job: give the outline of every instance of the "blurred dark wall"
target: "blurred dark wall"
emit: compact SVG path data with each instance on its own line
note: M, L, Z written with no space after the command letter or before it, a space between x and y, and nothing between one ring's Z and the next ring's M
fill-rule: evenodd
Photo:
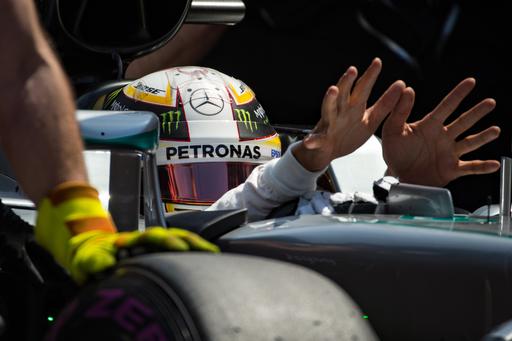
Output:
M479 122L469 134L495 124L501 126L502 134L498 140L473 153L465 155L464 159L499 159L502 155L511 155L511 130L507 120L511 114L507 100L508 80L511 74L505 49L510 40L507 25L510 19L504 1L402 0L362 0L349 2L337 0L246 0L247 15L242 23L230 28L201 64L241 79L251 86L268 113L272 123L313 125L319 118L321 100L328 86L335 83L348 66L355 65L362 72L375 56L383 60L383 71L374 89L370 104L395 80L401 79L416 90L416 105L410 120L417 120L430 111L462 79L471 76L477 78L477 87L455 114L461 113L487 96L497 99L497 107L494 112ZM51 15L46 15L48 29L57 43L56 47L78 95L102 81L116 78L116 64L110 55L99 55L85 51L64 37ZM496 203L499 197L499 173L491 175L466 177L449 184L457 206L473 210L485 204L490 194Z
M504 155L510 156L511 134L508 118L511 114L506 94L510 74L505 49L510 40L507 25L510 19L504 1L354 1L349 3L337 0L295 1L246 0L247 16L242 23L230 29L202 63L244 80L256 93L259 100L265 107L273 123L290 123L313 124L318 120L321 100L328 86L335 83L348 66L355 65L362 72L376 55L383 60L383 71L374 90L370 105L395 79L401 79L416 90L416 103L411 120L419 119L428 112L462 79L471 76L477 78L477 87L455 113L459 114L485 97L494 97L498 104L494 112L482 120L468 133L473 133L494 124L500 125L502 132L500 139L475 152L465 155L465 159L498 159ZM490 194L495 203L499 197L499 173L491 175L460 178L449 185L457 206L473 210L485 204Z

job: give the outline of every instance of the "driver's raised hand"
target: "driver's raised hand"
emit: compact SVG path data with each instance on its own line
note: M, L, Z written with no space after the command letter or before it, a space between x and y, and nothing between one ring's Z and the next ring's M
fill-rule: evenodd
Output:
M398 102L405 85L402 81L396 81L386 91L371 107L367 107L367 102L373 87L381 70L382 64L379 58L375 58L362 76L356 81L358 74L357 69L352 66L343 74L336 85L329 87L324 97L321 110L321 118L310 135L294 148L293 154L302 165L309 171L317 171L323 169L334 159L349 154L366 142Z
M119 249L142 245L163 250L178 251L198 250L202 251L219 252L217 247L193 233L185 230L175 229L167 229L159 227L150 228L143 232L117 232L108 212L103 209L96 190L84 182L68 182L60 185L39 203L35 234L37 242L47 249L62 266L67 269L75 281L79 283L85 282L90 275L100 272L116 264L116 255Z
M406 123L414 104L415 94L411 88L404 89L399 102L386 121L383 127L382 138L384 158L388 166L389 173L399 177L400 181L431 186L443 186L461 176L473 174L483 174L495 172L500 166L499 162L494 160L476 160L464 161L459 158L465 154L475 150L497 138L500 133L500 129L494 125L476 134L457 140L458 137L470 128L479 120L493 110L495 106L495 101L489 98L482 101L463 113L448 125L443 124L475 86L474 78L468 78L459 83L440 103L436 108L422 119L413 123Z

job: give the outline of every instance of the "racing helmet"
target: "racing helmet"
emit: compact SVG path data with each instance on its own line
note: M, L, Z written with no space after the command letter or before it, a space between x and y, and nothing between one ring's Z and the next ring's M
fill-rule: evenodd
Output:
M279 136L271 125L263 107L256 99L254 92L243 82L213 69L202 67L189 66L171 68L150 74L127 85L111 93L104 98L103 109L110 110L137 110L154 112L160 119L160 140L157 152L157 163L162 196L167 212L176 209L202 209L212 204L226 192L244 182L253 169L257 166L281 155L281 146Z

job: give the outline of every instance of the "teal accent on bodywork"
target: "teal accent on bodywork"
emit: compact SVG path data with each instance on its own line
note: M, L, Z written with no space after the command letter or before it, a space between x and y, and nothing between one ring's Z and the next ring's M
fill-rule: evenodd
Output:
M481 217L473 217L466 215L455 215L454 217L448 218L426 217L422 217L406 215L403 215L398 218L401 220L411 220L421 222L446 222L469 223L475 223L479 224L481 223L496 222L499 220L495 217L489 217L489 219Z
M375 223L381 225L398 226L411 228L425 228L450 231L468 232L489 235L501 235L498 220L496 217L490 217L489 219L481 217L473 217L466 215L457 215L451 218L443 218L423 217L404 215L395 220L378 219Z
M154 130L155 131L151 131L127 137L115 138L110 139L106 138L102 139L85 137L84 140L87 145L92 146L96 145L109 146L121 146L134 149L146 151L151 150L156 150L158 143L159 136L158 131Z
M489 217L462 215L456 215L451 218L441 218L425 217L405 215L400 216L384 215L332 215L327 219L336 221L343 224L351 224L371 226L376 225L384 227L395 228L431 229L448 231L453 232L466 232L505 237L512 238L512 234L502 230L498 217Z

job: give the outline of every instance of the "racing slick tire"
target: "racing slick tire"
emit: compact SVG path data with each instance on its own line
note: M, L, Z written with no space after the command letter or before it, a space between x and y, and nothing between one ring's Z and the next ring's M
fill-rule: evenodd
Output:
M252 340L284 341L289 340L377 340L375 334L350 297L331 281L311 270L287 263L252 256L193 253L180 254L160 253L141 256L122 261L110 277L86 289L63 310L46 339L51 340L207 340L215 341Z

